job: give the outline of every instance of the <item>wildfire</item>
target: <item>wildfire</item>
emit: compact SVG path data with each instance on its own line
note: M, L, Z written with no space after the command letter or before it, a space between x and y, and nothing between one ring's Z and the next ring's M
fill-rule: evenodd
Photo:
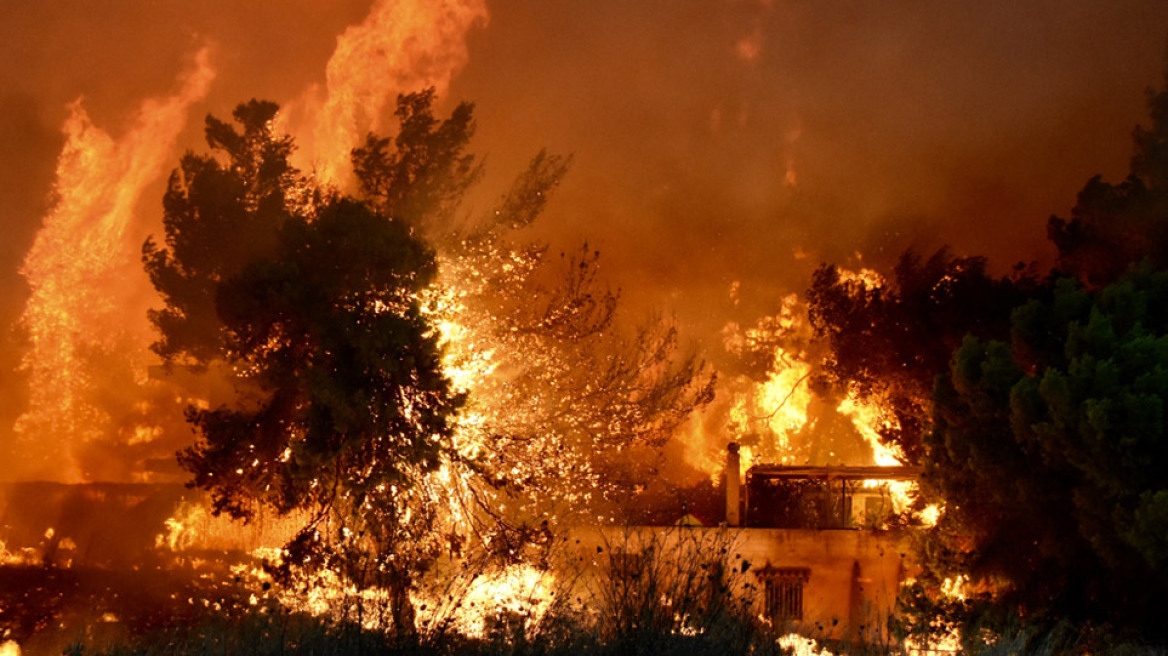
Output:
M350 178L350 151L370 131L379 131L381 116L398 94L433 87L439 95L443 95L453 76L468 60L466 35L471 27L485 23L488 17L485 0L378 0L362 24L350 27L337 40L337 46L326 68L327 91L325 100L314 114L317 118L314 135L312 163L320 180L344 188Z
M37 564L39 558L33 549L29 549L20 550L16 553L9 551L5 542L0 541L0 565L26 565Z
M956 626L947 626L938 619L930 624L933 634L920 637L908 637L904 640L903 649L908 656L928 656L939 653L963 653L962 636L960 629ZM964 601L968 594L969 578L966 574L955 577L948 577L943 580L940 589L940 596L947 601ZM996 639L994 635L983 628L982 640L988 645L992 645ZM913 584L915 580L910 578L903 583L907 586Z
M740 444L744 469L759 463L796 464L871 464L893 466L904 464L903 454L880 440L883 430L894 427L894 420L877 400L862 399L852 391L838 401L819 397L811 388L814 346L805 307L797 295L785 296L776 315L765 317L749 328L729 323L723 332L725 350L747 366L748 373L722 378L718 397L722 400L704 416L693 419L679 437L692 447L685 452L689 462L715 479L721 475L726 441L734 440ZM843 276L865 286L878 286L884 283L876 272L863 268L858 271L841 271Z
M852 423L872 449L876 465L882 466L896 466L904 464L905 458L897 447L883 443L880 439L881 430L893 426L894 420L888 416L877 403L865 403L854 393L852 393L836 407L839 413L851 419Z
M55 182L56 201L21 269L32 291L22 319L32 345L21 366L30 376L31 406L16 425L25 442L64 442L63 455L38 474L80 482L90 477L78 458L77 448L120 432L126 445L139 446L157 441L165 428L152 422L114 428L109 412L90 398L105 374L98 358L123 358L128 353L146 354L149 337L144 323L125 325L126 308L141 303L121 290L128 276L140 274L132 244L135 209L144 190L166 170L168 158L192 104L204 97L215 74L203 49L173 96L143 102L129 131L118 139L93 125L79 100L71 105ZM480 547L495 548L518 561L517 550L475 530L483 513L504 518L520 504L526 516L556 522L567 507L590 500L589 486L600 477L589 465L593 443L564 439L568 432L590 438L608 428L607 417L587 417L565 430L551 425L570 411L549 396L572 391L586 398L595 389L561 390L555 357L521 330L497 320L480 301L491 275L521 279L531 274L537 259L515 248L495 272L481 261L442 254L441 280L423 301L443 340L445 374L471 401L457 420L454 443L461 461L449 460L421 478L415 494L446 501L436 510L435 535L476 536ZM377 130L387 105L399 92L435 87L441 94L467 59L466 32L488 19L484 0L378 0L365 21L342 34L326 69L327 89L315 108L316 123L307 153L319 182L347 189L351 149L368 130ZM706 432L700 419L690 424L687 440L704 442L686 455L716 476L721 471L721 444L709 449L710 434L742 443L744 464L839 461L845 454L818 450L817 435L828 429L825 413L835 412L866 442L879 465L899 465L904 457L880 442L878 433L890 421L877 405L851 397L825 404L811 390L810 334L805 309L795 294L784 299L778 313L749 328L726 327L726 350L743 355L762 353L762 376L729 377L716 429ZM521 617L524 623L538 623L552 604L555 575L528 564L513 564L497 572L471 577L448 625L474 639L487 636L493 619ZM214 546L248 546L257 559L279 559L280 551L264 545L282 543L296 517L270 531L245 531L212 517L203 501L182 502L155 539L155 548L176 553ZM327 568L274 598L284 606L313 614L346 613L353 603L387 604L385 589L358 588ZM791 635L779 639L780 646L800 654L832 656L811 640ZM139 388L147 383L145 360L134 355L128 374L116 382ZM436 624L442 600L419 591L413 600ZM507 496L495 490L525 488L560 494L551 500ZM234 568L233 575L267 585L272 580L251 563ZM25 563L27 554L12 554L0 543L0 565ZM498 477L488 485L478 484L466 462ZM883 284L873 271L848 274L865 286ZM15 642L0 643L0 656L21 653ZM134 407L143 416L155 410L151 404L139 399ZM747 60L757 57L757 43L739 51ZM796 181L792 160L785 179L792 187ZM77 549L67 538L58 545L64 550ZM539 478L559 485L531 486Z
M506 621L510 618L521 618L526 626L536 626L551 606L555 577L550 573L541 571L527 564L516 564L496 573L478 577L471 583L449 625L463 635L473 638L483 638L487 636L491 621Z
M99 356L116 350L124 339L133 341L138 348L123 351L144 354L147 342L143 312L140 334L133 334L125 319L130 300L125 295L125 278L138 273L137 254L126 239L142 191L166 169L168 158L191 105L204 96L214 75L206 48L197 54L193 68L182 76L178 93L165 98L147 100L138 109L133 127L118 140L92 124L79 99L71 104L63 130L67 140L57 163L54 204L20 270L32 290L21 320L32 344L21 365L30 378L29 410L15 424L27 447L37 442L57 444L51 467L34 475L78 482L86 478L76 452L78 446L104 438L110 429L108 413L90 400L95 380L103 374Z
M757 382L741 378L735 381L728 421L731 433L738 434L744 468L762 462L797 462L799 446L796 441L809 420L808 413L812 398L808 382L812 369L805 349L810 336L805 311L796 295L792 294L784 298L777 315L763 319L754 327L743 330L733 323L724 330L726 351L741 355L770 351L765 380Z
M820 648L817 641L811 638L806 637L796 633L790 633L779 638L777 642L784 652L793 656L834 656L833 652L825 648Z

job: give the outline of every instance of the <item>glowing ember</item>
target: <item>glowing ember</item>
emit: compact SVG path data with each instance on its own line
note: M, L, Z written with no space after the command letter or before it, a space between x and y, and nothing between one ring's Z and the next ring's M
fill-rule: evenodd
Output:
M929 504L919 513L918 517L924 526L931 527L936 525L943 511L943 507L938 504Z

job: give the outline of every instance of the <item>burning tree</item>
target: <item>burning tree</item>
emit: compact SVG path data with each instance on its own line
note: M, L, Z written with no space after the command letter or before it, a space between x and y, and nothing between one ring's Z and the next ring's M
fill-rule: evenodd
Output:
M548 247L515 237L539 218L571 163L568 159L541 151L486 216L458 222L458 200L479 179L481 168L466 150L474 130L471 105L462 104L443 122L432 117L432 92L403 96L396 112L402 128L393 139L372 135L353 153L356 175L366 198L383 212L405 218L437 247L441 264L439 283L428 298L446 339L447 365L458 387L469 391L468 408L459 421L456 440L463 455L479 464L486 475L462 490L474 512L467 518L484 520L481 534L492 550L514 554L525 540L568 516L597 515L611 510L603 501L632 479L645 479L646 471L629 471L639 455L659 447L695 408L711 400L713 381L696 355L681 355L676 328L654 318L628 331L618 322L619 295L602 286L598 278L599 253L584 245L576 254L548 257Z
M165 196L166 246L146 241L145 265L167 306L150 314L161 335L153 348L171 367L226 368L238 391L232 404L187 411L201 439L179 455L197 485L211 491L215 511L247 520L261 507L304 518L304 527L284 551L283 570L327 567L361 585L388 588L396 628L413 629L411 593L417 574L432 566L439 554L466 555L469 543L514 561L531 543L549 546L552 527L568 510L597 512L598 469L631 449L659 446L694 407L708 400L712 382L696 357L678 358L677 332L662 323L649 324L627 339L616 326L617 296L596 283L597 253L584 249L558 272L542 246L510 243L509 233L533 223L567 169L568 160L541 152L487 217L462 224L455 220L463 197L482 172L466 149L473 131L472 107L460 104L445 121L433 118L433 91L401 96L396 113L402 129L393 139L371 135L353 156L364 199L348 198L303 176L288 163L293 140L271 133L276 105L252 101L234 112L240 129L208 117L206 138L218 157L186 155Z
M821 384L845 389L863 399L884 404L895 420L887 426L881 439L897 446L910 462L920 462L924 437L931 428L931 404L934 379L944 372L951 355L967 333L990 339L1008 336L1010 312L1038 285L1026 269L1019 268L1014 277L996 278L987 273L985 257L956 257L943 248L925 260L911 250L902 255L888 283L881 285L843 272L835 265L823 265L816 271L808 295L810 320L817 336L828 348L822 363Z
M222 158L188 154L171 177L164 201L166 246L147 240L143 252L146 268L167 306L149 315L162 336L153 348L170 365L206 367L215 361L227 366L239 392L235 405L187 411L201 439L178 457L194 477L193 484L211 491L214 510L247 520L265 505L282 515L303 512L304 526L285 549L284 565L337 568L357 583L388 587L396 627L413 628L412 608L408 596L414 574L439 549L430 524L434 502L416 489L423 478L453 456L451 419L463 402L442 370L438 333L421 308L419 294L437 275L433 251L407 225L363 203L314 187L288 163L293 141L270 132L277 106L256 101L238 106L233 116L242 130L209 117L206 141Z

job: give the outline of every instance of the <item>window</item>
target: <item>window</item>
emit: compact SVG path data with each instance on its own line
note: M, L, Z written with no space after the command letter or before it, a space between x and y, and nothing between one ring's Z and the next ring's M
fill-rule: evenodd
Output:
M774 568L769 566L758 572L758 576L763 580L765 592L765 614L776 625L790 621L803 619L803 593L804 587L810 576L810 570L806 568Z
M639 552L631 552L625 551L618 546L609 550L609 561L610 571L615 580L627 580L636 579L650 570L652 566L652 547Z

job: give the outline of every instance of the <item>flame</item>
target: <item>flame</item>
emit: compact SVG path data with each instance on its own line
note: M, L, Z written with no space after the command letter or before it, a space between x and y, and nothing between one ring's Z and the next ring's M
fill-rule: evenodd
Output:
M963 652L963 648L960 631L954 628L938 639L934 639L922 642L912 637L905 638L903 645L904 653L908 656L932 656L936 654L959 654Z
M21 365L30 380L29 409L17 420L16 429L26 446L37 442L60 444L52 463L53 475L77 482L84 478L74 450L78 445L100 439L106 432L109 417L85 397L99 368L90 359L92 352L109 352L126 333L125 313L126 271L137 271L137 253L128 246L127 233L143 190L162 173L191 105L205 95L214 76L207 48L197 53L193 68L182 76L180 89L174 96L142 102L130 131L117 140L91 122L79 99L71 104L63 130L67 140L58 160L54 191L57 198L20 270L32 290L21 319L31 346ZM140 353L145 351L146 339L143 335Z
M732 325L725 332L726 349L733 353L743 353L767 345L773 345L765 380L758 384L739 379L729 414L729 429L740 436L743 468L764 462L792 463L796 459L794 437L808 424L808 411L812 398L808 382L812 369L804 348L810 333L805 311L797 295L791 294L783 299L778 313L761 321L757 326L743 331Z
M896 427L896 421L880 398L862 398L851 389L839 402L818 398L808 384L814 372L812 352L814 348L805 304L796 294L783 298L778 312L745 329L732 322L723 331L725 350L749 365L763 355L766 363L764 375L725 376L720 380L719 401L711 410L689 421L678 434L688 463L718 481L724 467L726 442L738 441L743 469L756 464L873 464L879 466L900 466L907 460L898 446L884 443L880 435ZM919 493L915 481L865 481L865 487L885 489L897 514L910 511ZM840 270L842 280L868 288L879 288L885 281L874 269ZM932 506L914 513L914 519L928 525L934 525L940 509ZM738 296L738 284L731 286L732 301Z
M42 559L35 549L29 548L20 549L16 552L9 551L5 542L0 539L0 566L7 565L40 565Z
M195 544L204 533L198 529L211 521L211 515L208 509L202 505L183 502L175 509L175 513L163 522L167 532L156 536L155 543L156 549L165 547L172 551L181 551L189 548Z
M8 640L0 644L0 656L21 656L21 650L19 644L13 640Z
M341 187L345 187L351 174L350 152L369 131L377 131L382 113L398 94L433 87L439 95L444 94L452 78L468 61L466 35L470 28L485 23L488 17L485 0L378 0L362 24L349 27L337 40L337 46L326 68L327 95L318 111L313 144L313 160L319 180Z
M898 447L883 443L880 438L881 431L895 425L895 419L888 415L878 403L873 401L865 402L853 392L837 406L837 411L850 418L857 431L863 436L873 451L875 463L880 466L896 466L904 464L906 459Z
M521 617L527 627L535 627L549 610L554 599L555 575L521 562L493 572L470 576L469 584L455 595L449 594L459 586L457 581L447 581L447 587L411 591L411 600L418 613L418 627L439 630L451 629L468 638L486 638L491 620ZM389 602L388 591L375 587L360 589L332 570L324 569L304 578L294 587L275 587L275 599L282 607L320 617L346 618L354 607L362 606L366 609L384 608ZM240 563L231 569L232 575L252 582L257 587L273 580L262 568ZM388 614L366 612L359 615L365 628L376 630L387 628ZM278 561L283 555L280 549L261 548L251 552L257 559ZM456 579L461 575L451 574Z
M861 268L855 271L839 267L837 269L841 282L851 284L855 284L868 289L876 289L885 286L885 279L880 273L874 270L866 268ZM856 253L855 255L857 259L862 259L862 254Z
M541 571L527 564L516 564L496 573L484 575L475 579L463 597L450 625L466 637L480 639L487 636L488 624L491 619L512 616L522 617L529 627L538 624L550 607L553 599L552 592L555 579L551 573Z
M942 583L940 591L943 596L949 599L960 601L965 601L968 595L969 577L967 574L962 574L955 577L946 577Z
M464 527L482 514L466 509L472 506L487 507L492 515L520 517L536 524L545 520L552 524L564 517L568 507L580 508L597 487L597 477L589 462L593 445L576 443L548 422L562 411L560 399L547 396L547 388L556 388L565 365L553 348L516 328L496 309L498 277L505 278L507 288L524 288L540 260L525 250L502 246L486 253L464 256L440 256L440 282L426 292L424 307L441 334L444 370L458 391L468 392L468 402L455 421L454 445L463 459L485 465L506 489L485 484L463 466L444 467L429 478L433 491L456 501L443 510L449 515L445 521ZM547 381L547 386L521 387L518 379Z
M742 461L744 467L765 462L795 463L792 437L807 425L811 394L806 384L811 368L809 364L792 358L783 348L775 351L773 368L764 382L738 397L730 415L731 423L751 437L758 436L758 441L742 447Z
M805 304L793 293L782 300L778 313L763 318L747 329L731 322L723 331L725 350L734 357L764 371L720 377L719 402L701 417L694 418L678 436L688 447L685 452L688 463L717 479L721 474L727 441L738 441L744 469L756 464L875 464L887 466L903 463L895 451L879 443L879 430L892 422L877 401L861 403L854 394L837 403L817 396L809 384L814 373L812 337ZM874 272L865 270L852 275L866 284L879 284ZM870 457L863 455L869 446L874 454Z
M792 656L834 656L833 652L825 648L820 648L816 640L794 633L789 633L779 638L777 642L785 654L789 654Z
M928 505L918 514L918 518L924 526L929 527L936 526L944 509L940 504L933 503Z

